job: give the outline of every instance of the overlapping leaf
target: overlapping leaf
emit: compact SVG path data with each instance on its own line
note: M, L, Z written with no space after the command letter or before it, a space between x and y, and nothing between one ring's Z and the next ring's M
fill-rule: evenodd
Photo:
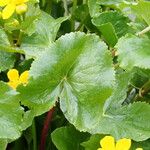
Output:
M112 95L105 104L104 110L102 114L100 116L99 114L99 119L95 127L90 131L93 133L111 134L112 135L117 139L123 138L125 137L130 138L136 141L141 141L149 138L150 136L150 123L148 118L150 111L150 105L146 103L142 102L138 102L131 104L123 106L122 105L123 100L125 100L126 96L126 92L128 84L128 77L123 77L127 79L117 79L119 80L116 89ZM118 89L118 94L117 92Z
M98 0L88 0L89 14L90 12L91 17L95 17L99 15L100 13L100 5L98 4Z
M74 127L69 126L67 127L62 127L57 129L51 134L52 138L52 140L56 146L58 150L69 150L71 148L73 150L83 150L83 146L82 148L80 144L81 143L89 137L89 134L77 131Z
M21 135L21 131L20 126L23 120L22 121L23 110L21 106L20 108L19 102L16 98L15 100L14 97L16 94L16 92L15 91L10 89L7 85L2 82L0 82L0 115L0 138L5 139L11 139L13 140L17 138Z
M42 53L44 50L49 48L52 42L54 42L55 39L60 26L62 22L68 19L68 17L63 17L56 19L53 18L49 15L43 12L42 13L38 20L34 23L35 27L35 31L31 36L27 36L23 37L21 47L25 52L25 54L30 55L28 56L36 57Z
M0 71L4 71L5 70L13 67L15 60L15 55L4 51L0 51Z
M119 40L116 47L118 49L119 59L120 66L125 69L130 70L134 67L136 66L137 67L148 69L150 68L150 50L149 52L150 46L150 40L146 37L139 37L132 35L125 35L127 36L123 37L120 39Z
M127 24L129 21L129 19L121 14L115 11L111 11L109 12L105 12L101 13L98 17L93 18L92 23L93 21L93 23L100 31L104 37L104 38L109 45L113 47L117 42L118 38L119 38L127 33L129 29L129 26Z
M139 17L143 19L149 26L150 24L150 16L149 18L150 14L150 2L148 1L140 1L140 3L139 1L137 5L135 5L131 6L131 7L137 15L137 17Z

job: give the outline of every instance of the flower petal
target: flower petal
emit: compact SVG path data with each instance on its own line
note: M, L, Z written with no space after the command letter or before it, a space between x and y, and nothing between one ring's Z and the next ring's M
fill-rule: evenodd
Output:
M129 150L131 146L131 140L129 139L124 138L119 140L118 139L116 146L116 150Z
M28 82L29 75L29 71L24 71L20 76L19 82L23 84L27 84Z
M12 81L8 82L7 84L15 90L19 84L19 81L10 82Z
M10 0L0 0L0 6L2 7L10 3Z
M7 74L9 81L12 82L19 81L19 74L17 70L15 69L10 69Z
M18 5L18 4L22 4L29 1L30 0L12 0L12 3Z
M13 4L9 4L3 9L2 14L2 18L4 19L6 19L10 18L13 14L15 10L15 7L17 7Z
M115 141L113 137L111 136L105 136L100 142L100 144L103 150L115 150Z

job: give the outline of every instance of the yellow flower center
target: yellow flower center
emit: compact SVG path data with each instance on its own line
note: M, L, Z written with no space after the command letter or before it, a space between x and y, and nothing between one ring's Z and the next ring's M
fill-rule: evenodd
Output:
M19 76L18 70L14 69L10 69L7 74L9 80L8 85L14 89L16 89L18 85L22 84L25 85L28 83L29 73L29 71L25 71Z

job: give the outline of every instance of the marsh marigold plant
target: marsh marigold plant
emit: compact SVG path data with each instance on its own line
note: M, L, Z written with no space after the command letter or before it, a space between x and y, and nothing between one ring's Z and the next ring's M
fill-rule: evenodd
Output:
M18 85L22 84L25 85L28 83L29 71L24 71L19 77L19 73L18 70L14 69L10 69L7 74L9 80L8 85L14 89L16 89Z
M30 1L28 0L0 0L0 5L3 9L1 13L1 15L3 19L7 19L11 17L16 10L17 15L18 14L21 14L27 11L27 6L26 2Z
M96 149L99 150L130 150L131 144L131 139L124 138L119 140L115 143L115 141L114 137L110 136L105 136L104 138L100 140L100 142L101 148ZM142 148L138 148L135 150L144 150Z

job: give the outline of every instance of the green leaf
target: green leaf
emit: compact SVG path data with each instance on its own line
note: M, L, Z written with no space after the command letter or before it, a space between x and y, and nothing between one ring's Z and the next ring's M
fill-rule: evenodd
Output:
M104 38L109 45L113 47L117 42L118 38L119 38L127 33L129 29L129 26L126 24L129 23L129 19L118 12L114 11L109 11L111 12L105 12L101 13L98 17L93 18L92 23L93 21L93 24L97 27L104 37Z
M91 131L92 133L96 133L109 134L113 135L117 140L125 137L128 138L132 139L136 141L140 141L148 139L150 136L150 125L149 121L150 109L150 105L146 103L141 102L138 102L131 104L120 107L117 109L112 109L109 111L105 112L105 114L102 114L99 120L99 122Z
M123 0L118 0L112 1L114 0L98 0L98 3L102 5L111 5L118 4L123 2Z
M132 78L132 80L130 82L133 86L137 88L141 88L144 84L150 80L150 70L148 69L143 69L135 67L132 72L134 73L134 78Z
M0 82L0 116L0 138L5 139L10 139L14 140L20 136L21 134L20 126L23 120L22 118L23 112L24 112L22 107L20 107L19 102L16 98L15 100L14 97L17 93L13 90L10 89L6 83Z
M7 35L4 30L0 28L0 53L2 51L9 52L13 52L17 53L15 52L22 53L23 53L23 50L19 49L15 47L12 47L9 41L9 39Z
M149 150L150 146L150 139L148 139L148 140L140 142L133 142L132 145L131 150L135 150L137 148L143 148L143 150Z
M150 16L149 18L150 14L150 2L148 1L139 1L137 5L135 5L131 6L131 7L137 15L137 17L141 17L144 21L145 19L145 21L149 26L150 24Z
M136 141L141 141L149 138L150 134L149 129L150 129L150 125L148 117L149 115L150 109L150 105L146 103L139 102L123 106L122 107L122 102L126 99L127 95L128 86L129 82L132 77L132 73L122 73L118 75L117 74L116 82L116 86L113 93L111 97L109 97L105 103L103 108L103 112L99 113L100 114L96 113L97 114L99 118L93 127L93 128L87 131L93 134L99 133L100 134L110 134L114 136L117 140L125 137L128 138L132 139ZM98 112L100 110L96 109L93 110L93 107L90 109L94 111L94 112Z
M109 46L114 47L118 40L118 38L116 34L115 30L112 24L111 23L107 23L103 25L102 25L98 27L97 27L101 32L104 37L104 39Z
M82 143L81 144L85 149L86 150L98 150L96 149L100 148L100 141L104 136L105 135L101 135L95 134L96 135L92 135L89 140Z
M0 139L0 150L6 150L7 144L7 140L3 139Z
M95 17L99 15L100 13L100 9L101 11L100 6L98 3L98 0L88 0L89 14L90 12L91 17Z
M0 71L4 71L4 70L12 68L14 65L15 59L15 55L14 54L3 51L0 51Z
M96 103L100 103L95 107L99 108L110 95L112 91L112 87L114 80L114 72L112 67L112 63L111 56L107 50L107 46L95 35L87 35L83 33L78 32L74 33L67 34L56 41L40 58L36 59L32 65L30 72L30 79L28 85L25 87L21 87L17 90L21 93L19 96L23 104L28 106L31 109L35 111L37 115L49 110L55 103L58 99L58 97L61 93L61 107L64 112L66 116L71 122L77 124L76 120L80 120L80 116L84 119L80 114L80 110L87 117L93 118L96 114L90 114L88 108L90 108L90 102L86 109L81 105L85 102L86 103L88 97L90 97L88 101L91 102L92 107ZM97 95L101 95L101 99L96 100ZM95 121L90 123L91 126ZM70 97L68 102L68 96ZM82 122L84 125L84 120ZM79 108L82 107L82 110Z
M139 37L132 35L127 35L124 37L120 38L116 46L117 50L118 48L119 62L121 67L125 69L130 70L134 67L138 67L147 69L150 68L150 50L149 52L150 46L150 40L146 37Z
M35 57L39 56L41 53L47 49L49 49L50 46L55 39L60 26L62 22L68 19L68 17L61 17L57 19L52 18L51 16L43 12L39 18L35 23L35 27L36 31L30 36L27 36L27 35L23 37L21 47L25 52L25 54L30 56Z
M38 8L40 7L34 6L36 5L32 3L34 2L29 2L28 5L28 11L26 13L24 21L22 22L21 23L20 27L21 31L29 35L30 36L35 32L36 28L35 23L36 25L36 20L38 20L40 16L41 12L42 11Z
M69 149L76 150L83 150L83 149L80 145L80 143L87 139L89 135L89 134L77 131L74 127L60 127L62 128L58 128L54 131L53 131L51 135L53 143L54 143L58 150L71 150Z
M105 103L103 110L105 112L109 110L114 109L112 110L116 109L121 106L123 102L126 98L127 97L127 93L129 82L131 78L132 74L131 74L124 72L123 73L117 74L116 77L116 84L114 88L114 90L112 94L107 100Z

